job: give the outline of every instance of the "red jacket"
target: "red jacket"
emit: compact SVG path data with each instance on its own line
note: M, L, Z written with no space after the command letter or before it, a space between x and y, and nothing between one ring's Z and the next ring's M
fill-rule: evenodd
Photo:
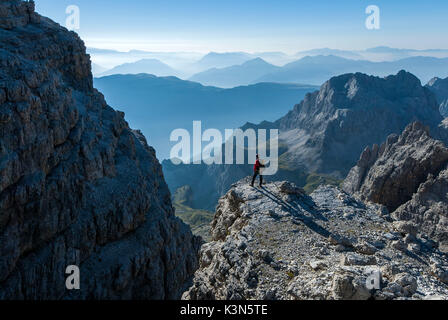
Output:
M260 169L260 168L264 167L260 162L259 160L256 160L256 162L254 166L254 172L258 172Z

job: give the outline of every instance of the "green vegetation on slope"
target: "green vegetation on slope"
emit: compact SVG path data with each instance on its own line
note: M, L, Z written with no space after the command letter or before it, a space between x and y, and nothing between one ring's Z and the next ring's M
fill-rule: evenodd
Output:
M210 224L214 217L214 213L204 210L194 209L182 204L174 202L173 204L176 211L176 216L191 227L193 234L201 236L206 242L210 241Z
M342 180L340 180L328 175L316 174L317 173L312 173L307 176L305 187L303 187L306 193L309 194L316 190L319 186L324 185L328 185L339 186L342 182Z
M186 185L177 189L174 194L172 198L174 208L176 212L176 216L180 218L183 222L189 225L192 230L193 234L201 236L205 241L210 241L210 224L214 217L214 213L204 210L198 209L194 209L190 206L192 206L193 193L191 187Z

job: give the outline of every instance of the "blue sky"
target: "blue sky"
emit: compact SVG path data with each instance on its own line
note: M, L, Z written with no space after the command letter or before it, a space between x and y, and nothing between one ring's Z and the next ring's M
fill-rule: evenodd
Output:
M112 1L97 0L35 0L37 9L42 14L64 25L66 17L65 10L68 5L77 5L80 9L80 23L81 29L77 31L88 46L124 50L136 49L158 51L194 51L198 52L219 51L246 51L250 52L265 51L283 51L289 53L316 48L328 47L342 49L361 49L383 45L402 48L427 49L432 48L448 48L448 1L444 0L271 0L119 0ZM367 16L365 10L368 5L377 5L381 11L381 30L366 30L365 23Z

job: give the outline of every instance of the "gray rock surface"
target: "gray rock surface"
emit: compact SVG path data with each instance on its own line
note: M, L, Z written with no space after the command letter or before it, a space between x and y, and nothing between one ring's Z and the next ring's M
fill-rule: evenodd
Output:
M448 78L442 79L436 77L429 81L429 83L425 86L434 93L440 106L440 112L445 118L448 117Z
M350 193L357 193L364 199L385 205L390 211L394 211L402 204L410 200L421 184L427 180L429 174L437 174L448 164L448 150L442 142L432 139L429 133L429 129L417 122L408 126L400 136L391 135L384 144L379 147L375 145L371 148L366 148L356 166L351 170L343 184L344 190Z
M385 205L389 210L393 219L398 220L395 225L397 231L414 237L419 233L423 233L438 243L440 250L448 251L448 148L440 141L432 139L427 128L417 122L408 126L400 136L390 136L385 144L380 147L367 148L363 153L357 165L350 172L343 184L343 189L349 193L354 194L361 199ZM396 246L405 246L397 242Z
M448 258L424 239L415 239L422 246L415 252L398 250L391 245L395 238L405 243L402 235L395 231L394 225L382 206L374 204L364 204L335 187L322 186L309 196L289 182L268 183L263 189L250 187L247 179L236 183L226 195L220 199L212 227L213 241L204 245L201 250L200 267L196 273L192 287L183 295L183 299L265 299L269 300L312 299L320 300L327 299L432 299L436 297L448 300L448 286L444 283ZM374 271L381 273L380 289L370 290L367 281Z
M83 43L78 36L34 12L34 3L15 0L0 2L0 299L168 299L179 298L186 283L197 267L197 255L198 239L192 236L190 229L174 216L168 189L154 151L139 132L130 129L122 113L114 111L92 85L91 64ZM65 285L65 270L68 265L78 265L81 272L81 291L67 292Z
M413 196L411 200L405 203L392 213L393 218L399 220L411 221L417 225L420 232L423 232L433 239L438 242L441 250L448 253L448 164L443 171L436 175L430 175L426 181L420 185L417 191Z

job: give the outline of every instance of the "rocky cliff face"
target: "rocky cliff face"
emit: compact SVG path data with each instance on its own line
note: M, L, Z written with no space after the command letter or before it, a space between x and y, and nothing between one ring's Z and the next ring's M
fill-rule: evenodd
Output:
M373 204L364 204L335 187L321 187L308 197L302 190L289 182L270 183L262 189L250 188L247 181L240 181L220 200L211 229L213 240L201 248L200 267L196 273L193 286L184 294L183 299L368 299L430 299L437 298L448 299L448 259L412 222L393 222L384 206ZM369 290L367 280L373 271L380 271L382 280L376 290Z
M375 146L371 149L367 148L363 153L357 165L352 169L344 183L343 189L354 194L365 200L383 204L388 207L394 219L407 221L411 221L419 226L420 230L439 243L441 249L445 251L448 247L448 195L447 191L448 157L448 150L443 143L430 137L428 128L419 123L413 123L407 127L400 136L392 135L381 147Z
M193 237L188 227L175 218L168 189L154 151L139 132L131 130L120 112L116 112L106 104L102 95L93 88L90 62L83 43L76 35L34 12L34 3L15 0L0 2L0 299L163 299L178 298L185 284L197 266L196 249L199 241ZM81 272L81 291L68 292L65 286L65 270L68 265L78 265Z
M439 102L440 106L440 111L441 113L445 118L448 117L448 78L443 79L437 78L432 78L434 79L430 80L426 87L435 94L438 102Z
M392 133L399 134L409 123L418 120L435 130L442 120L436 99L428 89L422 86L418 78L408 72L402 71L395 75L382 78L357 73L344 75L332 78L322 86L320 91L309 95L287 115L278 121L278 125L282 133L280 137L289 147L289 151L282 156L282 160L296 166L304 166L308 171L331 174L344 178L366 146L381 143Z

